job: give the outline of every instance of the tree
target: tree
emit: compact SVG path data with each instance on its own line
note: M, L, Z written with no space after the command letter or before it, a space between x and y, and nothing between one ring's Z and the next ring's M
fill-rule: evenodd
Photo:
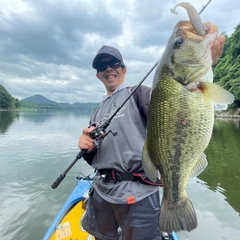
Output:
M240 36L240 22L235 28L235 30L231 36L229 37L225 35L226 39L226 42L224 46L223 52L217 64L214 68L214 82L216 82L224 88L229 91L234 95L234 102L233 107L240 107L240 40L239 42Z
M21 104L18 98L15 98L14 101L14 106L13 107L18 109L19 107L20 109Z
M13 97L8 92L5 88L4 86L0 85L0 108L8 109L12 107Z

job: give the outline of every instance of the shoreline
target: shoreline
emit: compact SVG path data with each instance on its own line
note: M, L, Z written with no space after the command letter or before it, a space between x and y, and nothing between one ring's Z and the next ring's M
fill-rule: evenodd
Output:
M225 114L214 113L214 118L217 119L235 119L240 120L240 113L238 114L233 114L233 115L225 113ZM36 111L36 109L4 109L0 108L0 112L13 112L28 111ZM55 109L46 109L49 110L57 110ZM43 110L47 110L45 109L40 109Z
M235 119L240 120L240 115L231 115L223 114L225 115L221 114L214 114L214 117L217 119Z

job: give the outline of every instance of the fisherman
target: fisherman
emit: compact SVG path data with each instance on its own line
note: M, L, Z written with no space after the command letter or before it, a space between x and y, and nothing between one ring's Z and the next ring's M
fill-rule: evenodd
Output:
M142 149L146 134L147 111L150 92L150 88L146 86L141 85L131 98L127 102L114 118L111 123L111 129L113 133L117 132L117 137L110 133L106 138L99 141L97 147L89 134L95 127L84 128L80 137L78 145L81 150L88 150L84 158L96 171L93 188L94 190L90 195L86 212L82 221L83 228L98 240L118 240L118 228L122 228L122 240L158 240L162 239L161 233L159 227L159 213L160 209L159 190L159 183L155 184L147 180L142 167ZM105 45L102 46L93 60L92 67L97 70L96 76L104 85L106 89L107 95L98 108L91 117L90 122L90 126L95 122L102 121L112 115L116 110L131 93L133 88L128 85L124 80L127 70L120 52L117 48ZM217 64L217 60L221 53L225 40L225 36L219 35L211 46L213 65Z

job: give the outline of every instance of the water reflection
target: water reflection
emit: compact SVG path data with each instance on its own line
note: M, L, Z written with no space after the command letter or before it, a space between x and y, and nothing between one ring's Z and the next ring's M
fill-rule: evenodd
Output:
M214 125L213 134L212 138L208 147L206 150L206 153L209 164L205 171L198 177L206 182L211 190L221 192L226 196L226 201L238 212L240 212L239 195L240 197L240 157L240 150L239 146L240 140L240 136L239 121L227 120L216 120Z
M92 112L91 110L79 110L75 111L61 110L35 110L37 111L21 112L21 117L32 122L37 123L39 124L54 118L59 117L70 115L75 116L90 116Z
M0 111L0 133L5 133L15 120L19 118L19 112L15 111Z
M14 122L14 121L20 119L21 117L21 120L29 123L29 122L39 125L37 124L42 124L49 121L53 120L57 118L66 118L66 116L71 116L74 118L79 117L80 119L83 118L91 116L93 110L78 110L74 111L62 110L61 111L57 110L37 110L35 111L21 111L23 112L15 111L0 111L0 133L5 133L8 129ZM87 123L86 126L87 128Z
M187 192L188 196L193 203L197 214L198 223L198 227L189 233L190 232L178 232L178 236L180 240L204 240L202 239L221 240L238 240L240 235L240 220L239 216L227 202L225 195L218 191L213 191L209 189L208 183L198 179L187 184Z
M68 196L74 187L76 174L80 171L86 175L93 172L92 168L88 166L86 162L80 159L69 172L64 180L56 190L51 189L51 184L69 165L74 159L79 150L77 143L83 127L88 125L91 112L73 111L35 111L31 112L0 112L0 131L6 131L0 135L0 177L1 181L0 188L0 224L1 240L18 239L30 240L35 239L41 239ZM239 148L240 134L239 121L229 120L216 120L212 138L206 152L209 165L199 177L187 185L187 193L194 205L198 216L199 227L190 233L179 232L180 239L188 240L213 239L225 239L238 240L240 235L240 220L239 216L240 208L239 198L240 194L240 152Z

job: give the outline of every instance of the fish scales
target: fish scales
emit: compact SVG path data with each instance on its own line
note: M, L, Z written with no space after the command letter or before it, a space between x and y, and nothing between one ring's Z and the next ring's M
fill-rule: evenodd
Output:
M151 147L154 149L150 154L153 159L157 159L159 155L161 159L172 159L166 162L169 164L162 166L160 161L154 162L160 167L160 173L163 174L167 170L163 171L164 167L169 167L169 165L176 168L176 164L174 165L175 161L178 161L178 163L187 165L191 163L194 164L192 159L198 160L199 156L206 147L207 146L211 136L213 121L213 105L209 103L209 99L203 96L201 92L189 93L189 91L185 89L176 81L169 79L164 80L162 79L152 93L152 98L156 99L149 107L149 111L148 118L149 122L154 122L158 123L158 128L154 125L149 124L148 131L147 144L154 146L158 145L160 147L158 148ZM157 88L161 88L161 93L160 95ZM177 96L175 97L168 97L170 92L170 96ZM201 108L198 107L199 104L202 104ZM188 100L189 104L185 104ZM209 115L205 115L206 111ZM189 158L189 162L185 161Z
M211 66L211 54L210 49L211 43L217 35L217 27L210 23L204 23L199 31L199 17L198 22L197 29L188 21L180 21L175 27L155 72L148 112L148 116L147 135L143 149L143 164L144 170L147 175L152 181L156 181L159 171L163 185L163 194L160 213L160 229L165 232L180 231L180 230L191 231L197 227L197 217L192 203L188 198L185 190L188 179L201 173L207 165L207 161L204 151L208 145L211 138L214 121L214 107L217 105L222 106L233 102L233 97L230 93L213 83L213 76ZM199 36L198 31L202 33L202 29L206 29L206 34Z
M157 123L158 129L155 124L149 124L146 142L147 148L152 150L149 153L151 159L153 159L160 172L164 190L164 194L163 199L165 199L168 208L175 204L186 204L186 194L185 189L188 178L192 170L210 141L213 123L213 105L210 101L200 90L193 92L187 90L179 83L165 75L165 78L162 77L153 91L151 97L154 101L149 106L148 122ZM196 218L190 214L188 218L194 219L192 223L196 224ZM162 226L161 229L169 231L168 226ZM189 229L187 225L185 229Z
M151 99L155 99L149 107L148 121L151 122L157 123L158 127L157 129L155 124L149 124L148 129L148 133L146 141L147 144L152 150L150 154L151 159L162 159L162 161L155 161L155 163L159 168L162 179L167 182L164 172L169 174L174 171L180 173L186 178L190 175L185 173L191 170L190 164L194 166L200 157L201 154L208 144L211 137L214 116L213 115L213 106L210 102L209 98L205 97L200 91L190 92L181 86L182 85L165 75L165 79L161 78L156 88L153 90ZM160 87L161 94L159 94L159 89ZM189 101L189 105L185 103ZM163 162L168 164L160 164Z

